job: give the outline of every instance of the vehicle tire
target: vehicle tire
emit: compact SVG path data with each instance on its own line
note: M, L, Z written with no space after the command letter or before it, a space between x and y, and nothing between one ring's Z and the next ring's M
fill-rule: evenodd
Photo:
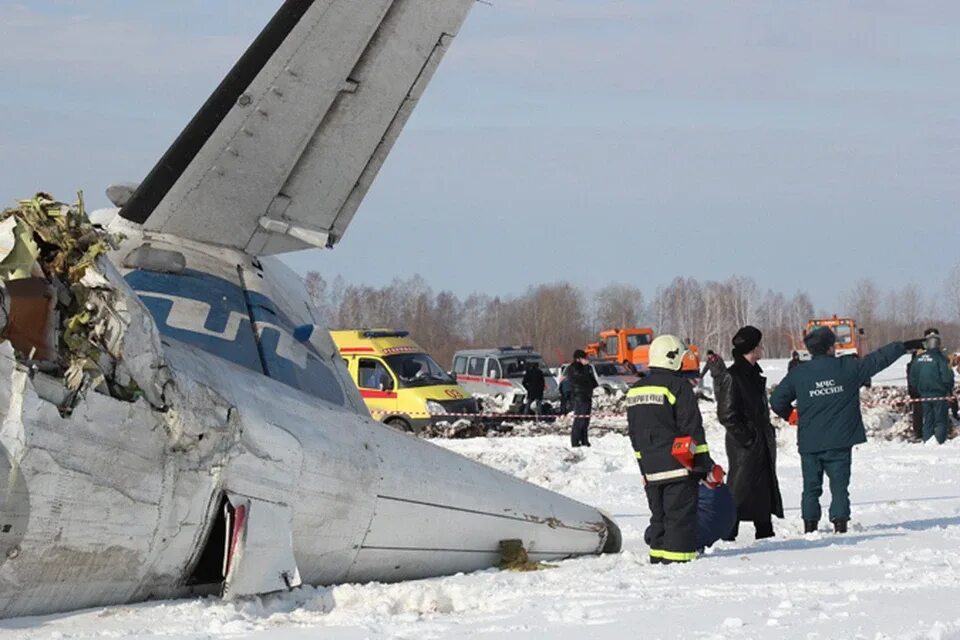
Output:
M385 420L384 424L400 431L409 433L413 431L412 427L408 421L399 417L392 417Z

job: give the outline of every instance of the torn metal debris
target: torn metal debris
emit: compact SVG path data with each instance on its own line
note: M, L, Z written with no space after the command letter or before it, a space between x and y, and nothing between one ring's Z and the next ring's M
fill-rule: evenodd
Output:
M0 320L4 321L0 337L11 342L19 362L61 380L66 391L57 407L68 415L85 389L92 388L122 400L133 400L145 393L151 403L162 403L159 389L153 384L147 393L143 388L144 378L152 380L153 374L145 376L141 361L145 355L153 366L160 354L159 339L153 325L144 317L130 336L131 321L138 315L129 308L137 295L128 290L120 275L105 257L108 251L115 249L120 238L94 226L87 217L81 193L76 204L68 205L45 193L39 193L0 214ZM136 338L143 346L127 351L132 338Z

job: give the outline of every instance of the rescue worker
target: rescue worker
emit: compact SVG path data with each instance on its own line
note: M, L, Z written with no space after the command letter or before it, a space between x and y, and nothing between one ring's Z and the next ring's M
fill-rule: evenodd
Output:
M954 375L944 354L940 347L941 342L938 329L930 328L925 333L923 343L924 350L912 364L908 377L908 383L914 387L919 395L923 406L923 419L922 438L924 442L935 436L938 443L943 444L947 438L949 422L947 396L952 395L954 382Z
M906 366L907 384L908 396L910 400L911 422L911 427L912 441L919 442L923 442L923 402L919 400L920 395L915 386L910 382L912 367L922 352L922 349L918 350L910 350L911 359Z
M922 341L893 342L862 358L851 356L835 358L836 335L827 327L818 327L805 336L804 342L813 359L788 373L775 390L770 399L771 409L784 419L789 419L795 399L799 416L797 436L803 482L801 509L805 532L816 532L821 514L819 499L822 493L823 473L830 481L831 500L829 515L836 533L845 533L850 516L849 488L852 447L867 441L861 413L859 389L869 379L892 364L910 348L920 348Z
M528 363L526 371L522 380L522 384L527 393L527 400L524 413L540 415L546 381L543 372L537 362L532 361Z
M762 333L758 328L747 325L738 330L732 339L734 363L728 369L714 368L713 375L718 419L726 430L726 447L729 469L728 483L737 505L737 522L726 539L734 540L739 532L739 521L753 521L756 540L773 537L772 516L783 518L783 507L776 471L776 432L770 420L765 377L758 362L763 356Z
M702 418L691 384L678 374L686 347L675 335L661 335L652 342L649 349L649 374L630 388L626 397L629 434L643 478L651 516L645 539L650 548L651 564L685 562L696 558L697 543L698 483L709 476L714 482L718 473L723 474L710 458L702 423ZM691 441L680 441L685 460L674 456L675 439L688 436Z
M588 431L592 406L593 391L598 385L591 366L585 352L578 349L573 354L573 361L567 368L565 372L565 379L569 381L569 385L575 417L573 423L571 434L571 447L590 446L588 435Z

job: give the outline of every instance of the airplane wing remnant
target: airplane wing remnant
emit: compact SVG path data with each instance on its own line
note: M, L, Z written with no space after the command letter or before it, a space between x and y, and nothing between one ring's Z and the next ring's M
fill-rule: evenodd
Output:
M287 0L124 206L120 215L153 231L236 248L254 255L275 254L338 242L474 1L468 0Z

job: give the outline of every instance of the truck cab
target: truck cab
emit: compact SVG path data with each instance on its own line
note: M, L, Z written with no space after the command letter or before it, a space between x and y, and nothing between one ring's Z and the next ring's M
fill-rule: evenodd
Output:
M834 315L830 318L812 319L807 322L805 330L805 335L816 328L823 326L830 328L836 336L835 353L837 357L849 355L863 356L865 352L864 344L865 340L863 328L858 328L855 320L851 318L842 318ZM801 359L810 359L809 353L804 350L800 351Z

